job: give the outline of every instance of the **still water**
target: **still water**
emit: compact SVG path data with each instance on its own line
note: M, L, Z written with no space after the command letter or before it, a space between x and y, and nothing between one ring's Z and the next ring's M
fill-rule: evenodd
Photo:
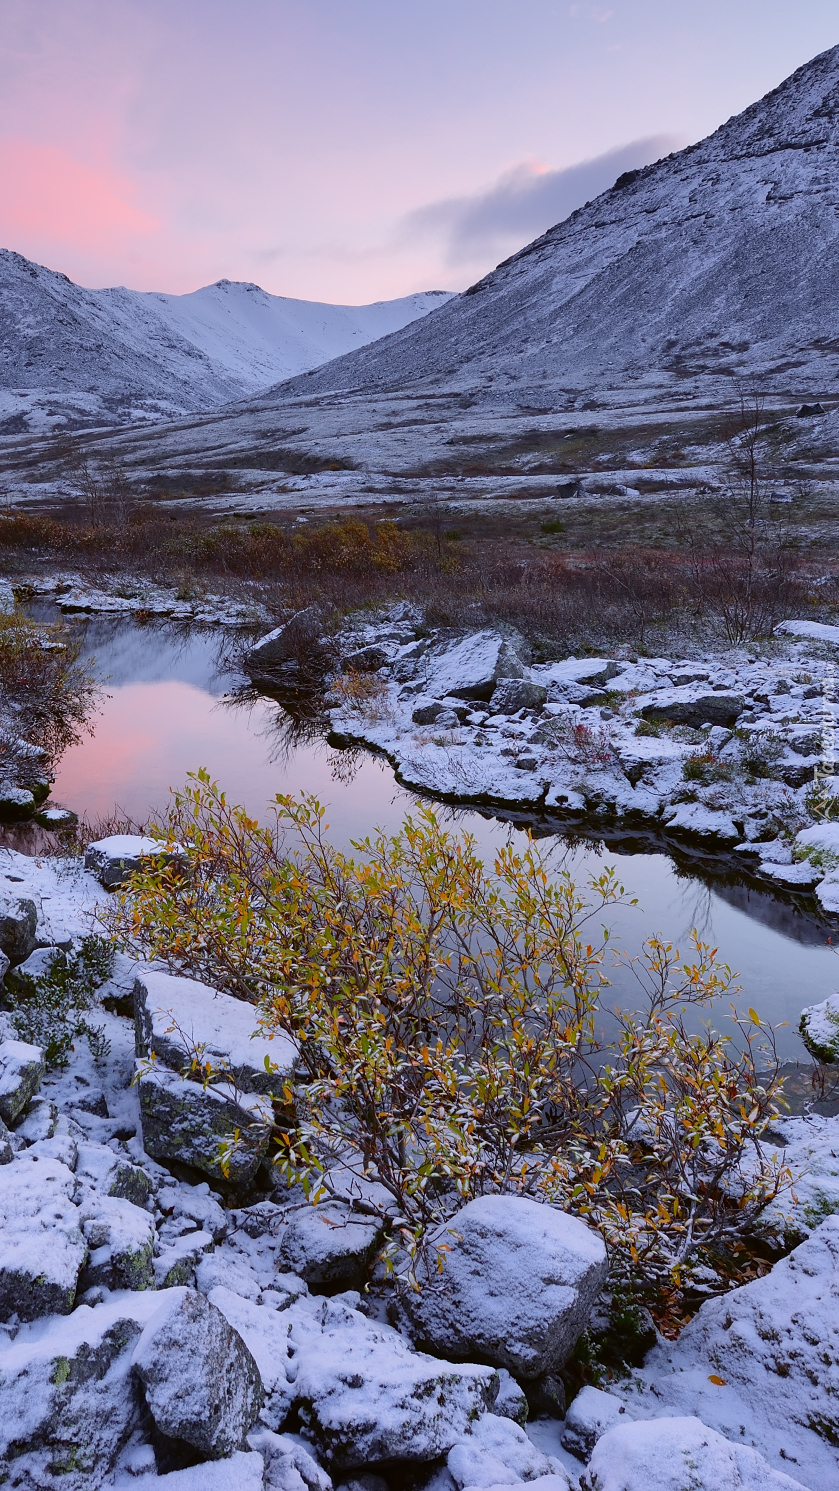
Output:
M67 751L60 764L52 798L90 819L111 816L117 808L137 822L165 809L170 789L183 786L188 773L204 766L233 800L244 803L256 816L277 792L315 793L326 807L333 839L344 847L378 827L394 831L420 799L397 785L389 765L373 757L331 750L321 737L290 741L287 716L273 700L238 695L242 680L223 659L224 640L216 632L145 625L105 617L75 622L106 691L92 734ZM719 956L738 972L743 988L742 1007L754 1006L765 1021L790 1023L778 1033L779 1050L786 1059L804 1056L795 1028L802 1006L822 999L839 987L839 964L828 942L831 930L813 914L732 879L715 878L661 852L629 852L596 842L567 844L557 838L556 850L579 881L612 864L637 905L610 909L608 920L615 945L633 954L650 933L663 933L685 949L691 927L719 948ZM474 833L486 858L520 826L476 811L439 808L442 817ZM615 999L630 997L626 973L615 974Z

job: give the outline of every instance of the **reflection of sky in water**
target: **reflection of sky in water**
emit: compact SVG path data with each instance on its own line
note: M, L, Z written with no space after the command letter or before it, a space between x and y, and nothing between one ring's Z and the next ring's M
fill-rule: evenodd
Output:
M418 799L397 785L387 764L369 755L360 756L349 781L335 775L342 753L331 752L321 740L284 747L277 731L278 706L266 698L235 706L222 698L234 676L219 665L224 639L213 631L178 635L175 630L97 618L83 623L86 650L94 655L108 692L92 736L67 752L60 765L53 798L93 818L112 814L116 804L137 821L165 806L169 788L182 786L188 772L203 766L221 783L230 798L258 813L276 792L313 792L325 804L334 839L344 846L378 826L394 831ZM666 854L622 854L593 844L578 844L557 854L580 882L612 864L638 906L611 909L607 918L615 945L636 953L644 936L661 931L685 951L691 926L719 949L719 956L739 973L748 1003L774 1024L786 1020L791 1026L778 1035L785 1056L802 1055L795 1027L802 1006L824 998L839 985L839 969L820 926L788 906L745 886L708 887L700 879L680 874ZM437 807L444 820L473 832L485 859L518 828L472 811ZM622 971L614 975L614 1001L631 998L632 978ZM597 941L597 924L591 927L591 941Z

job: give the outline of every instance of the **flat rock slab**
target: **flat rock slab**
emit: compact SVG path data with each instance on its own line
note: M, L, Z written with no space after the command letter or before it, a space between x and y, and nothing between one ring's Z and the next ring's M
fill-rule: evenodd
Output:
M279 1089L292 1071L297 1053L292 1042L281 1035L272 1040L257 1033L258 1016L254 1006L189 979L153 970L138 972L134 985L136 1047L138 1056L153 1055L176 1072L187 1068L198 1053L200 1063L209 1062L221 1076L228 1076L242 1091L264 1093Z
M641 716L650 721L665 721L697 727L707 723L731 727L744 709L744 699L741 695L726 691L716 691L700 686L689 685L684 687L658 691L647 700L640 709Z

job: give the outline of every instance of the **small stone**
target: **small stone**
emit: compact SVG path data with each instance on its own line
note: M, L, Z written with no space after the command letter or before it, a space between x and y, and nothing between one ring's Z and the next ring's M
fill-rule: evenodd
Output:
M567 1409L562 1437L562 1446L582 1460L587 1462L598 1440L609 1429L615 1426L625 1413L625 1405L613 1395L592 1386L584 1386Z
M511 715L522 709L530 709L537 708L545 702L548 693L544 686L522 679L506 679L497 684L492 696L492 712Z
M16 1125L15 1132L16 1136L28 1144L51 1140L55 1134L59 1116L56 1104L48 1098L40 1097L33 1101L25 1118Z
M380 1222L332 1203L324 1203L296 1213L283 1234L278 1260L284 1268L302 1278L311 1286L328 1286L334 1289L363 1288L368 1278L368 1268L374 1257L383 1230Z
M417 705L412 714L413 722L420 725L428 725L434 723L444 710L444 705L437 701Z
M145 1211L127 1201L111 1197L98 1197L81 1210L82 1230L91 1254L82 1274L81 1287L85 1289L101 1285L111 1289L141 1290L154 1286L153 1254L156 1235L153 1218Z
M21 788L9 783L0 783L0 820L11 822L23 820L32 816L36 806L35 797L32 791L25 788Z
M212 1251L214 1242L211 1234L200 1230L191 1232L178 1239L170 1246L162 1250L160 1254L154 1261L153 1269L156 1287L163 1288L194 1283L196 1267L207 1253Z

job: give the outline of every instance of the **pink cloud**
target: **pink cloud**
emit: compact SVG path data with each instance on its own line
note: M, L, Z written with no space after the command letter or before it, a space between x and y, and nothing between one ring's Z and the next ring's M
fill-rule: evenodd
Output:
M131 203L135 189L130 181L106 167L89 167L57 146L37 144L22 138L0 138L0 236L10 248L41 239L85 249L100 249L104 243L148 234L160 227L159 221Z

